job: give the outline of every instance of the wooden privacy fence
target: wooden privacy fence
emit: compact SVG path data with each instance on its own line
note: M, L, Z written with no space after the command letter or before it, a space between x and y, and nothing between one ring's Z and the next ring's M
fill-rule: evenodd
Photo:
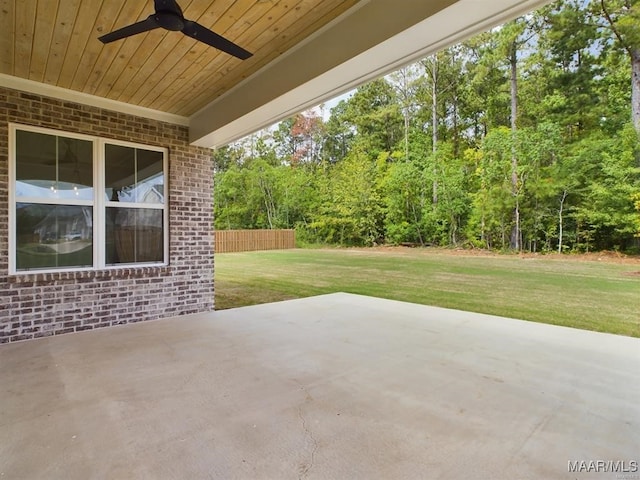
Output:
M214 231L215 246L215 253L221 253L251 251L295 248L295 231L290 228L285 230L218 230Z

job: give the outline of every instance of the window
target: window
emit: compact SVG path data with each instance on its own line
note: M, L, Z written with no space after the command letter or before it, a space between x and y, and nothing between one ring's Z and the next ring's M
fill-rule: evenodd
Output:
M166 185L167 151L164 149L25 126L10 125L10 272L75 270L105 268L126 265L167 265L168 250L167 233L167 190Z

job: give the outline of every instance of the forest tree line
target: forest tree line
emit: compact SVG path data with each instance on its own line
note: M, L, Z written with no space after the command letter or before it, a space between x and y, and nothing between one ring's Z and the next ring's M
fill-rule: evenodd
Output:
M323 116L322 108L305 112L215 152L215 225L216 229L294 228L303 242L348 245L403 244L458 246L535 251L583 251L607 249L640 252L640 0L567 0L547 6L362 86Z

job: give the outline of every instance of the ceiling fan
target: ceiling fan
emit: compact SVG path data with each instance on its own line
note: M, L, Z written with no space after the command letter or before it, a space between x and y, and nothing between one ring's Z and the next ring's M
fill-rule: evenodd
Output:
M243 60L253 56L250 52L221 36L194 21L188 20L184 18L182 10L175 0L154 0L155 12L144 20L124 27L99 37L100 41L106 44L121 39L158 28L163 28L170 31L179 31L188 36L227 53Z

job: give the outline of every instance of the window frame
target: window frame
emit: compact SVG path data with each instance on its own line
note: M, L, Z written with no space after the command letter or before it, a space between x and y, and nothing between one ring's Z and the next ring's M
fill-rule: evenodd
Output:
M133 142L110 139L103 137L15 123L9 123L8 161L8 224L9 230L8 241L9 275L25 275L45 273L62 273L105 270L116 270L122 268L160 267L169 265L169 176L168 161L169 153L167 148ZM17 240L16 207L17 203L31 203L49 205L74 206L91 206L93 215L92 237L93 265L89 267L36 268L21 270L17 270ZM25 197L16 197L17 145L16 138L18 130L92 142L93 165L93 200L60 199ZM158 152L162 153L163 191L163 203L118 203L106 199L106 145L114 145L143 150ZM159 262L143 262L106 264L106 246L107 208L115 206L122 208L162 210L163 228L163 260Z

